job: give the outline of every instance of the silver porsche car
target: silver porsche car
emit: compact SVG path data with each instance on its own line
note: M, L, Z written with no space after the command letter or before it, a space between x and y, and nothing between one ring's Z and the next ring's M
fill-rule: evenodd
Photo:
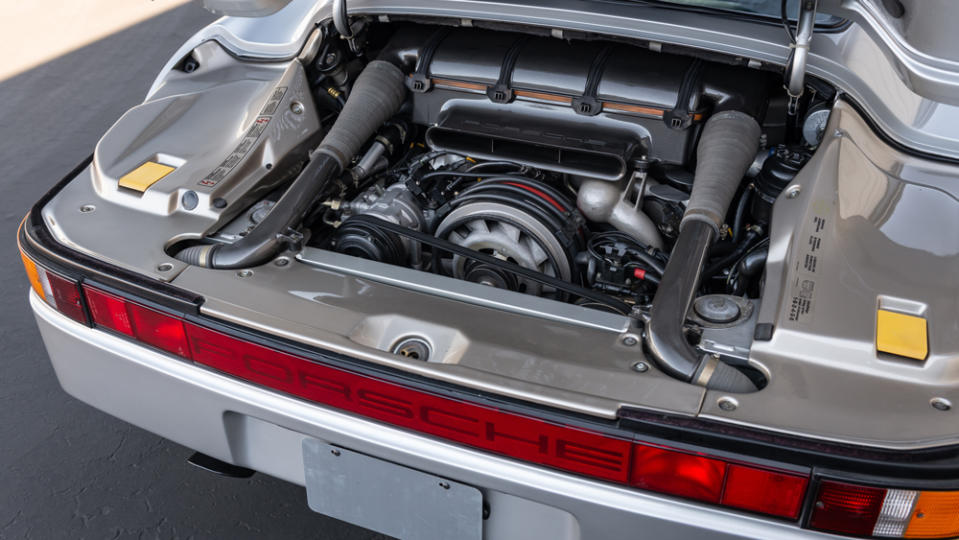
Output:
M31 208L18 233L36 319L62 388L83 402L194 450L193 463L230 476L261 472L305 487L304 504L323 514L403 539L796 538L948 538L959 533L959 244L959 3L940 0L206 0L222 17L189 39L162 68L144 101L118 118L90 155Z

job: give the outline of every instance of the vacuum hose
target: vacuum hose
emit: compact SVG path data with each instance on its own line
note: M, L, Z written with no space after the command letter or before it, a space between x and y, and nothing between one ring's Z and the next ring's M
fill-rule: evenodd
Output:
M701 354L687 342L684 329L687 314L695 298L710 246L718 236L730 204L740 182L754 158L759 146L760 128L756 120L744 113L730 110L714 114L705 124L697 150L697 163L692 192L680 226L680 233L655 295L646 328L646 342L651 355L662 370L675 378L712 389L743 393L757 390L755 384L741 371L710 356Z
M192 265L223 269L250 267L268 261L283 249L287 233L300 224L315 202L318 195L330 179L346 168L365 142L372 136L377 128L395 114L403 102L406 92L403 72L391 63L377 60L369 63L358 77L347 101L334 124L318 147L311 154L309 162L268 214L248 235L229 245L201 245L189 247L177 253L176 258Z

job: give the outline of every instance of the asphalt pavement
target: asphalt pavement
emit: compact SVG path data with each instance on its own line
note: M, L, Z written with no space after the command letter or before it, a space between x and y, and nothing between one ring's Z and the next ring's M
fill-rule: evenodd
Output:
M192 3L166 12L0 82L0 254L0 298L5 299L0 312L0 463L0 539L123 538L223 538L230 539L291 538L353 539L382 537L309 511L304 489L260 474L245 480L217 477L185 463L192 451L111 417L69 397L60 388L45 353L27 301L27 285L15 242L16 227L33 202L91 152L97 140L124 111L141 101L160 66L191 34L214 18Z

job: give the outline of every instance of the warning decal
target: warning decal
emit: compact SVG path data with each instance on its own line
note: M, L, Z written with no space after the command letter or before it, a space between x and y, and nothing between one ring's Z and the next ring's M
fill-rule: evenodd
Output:
M822 256L824 237L823 232L828 224L825 215L814 215L803 231L797 254L786 310L787 319L791 322L806 323L811 322L814 312L817 279L822 270Z
M273 116L276 112L288 88L284 86L275 89L272 95L237 146L211 173L199 181L198 185L205 187L212 187L217 185L235 166L241 162L255 145L260 136L264 133Z

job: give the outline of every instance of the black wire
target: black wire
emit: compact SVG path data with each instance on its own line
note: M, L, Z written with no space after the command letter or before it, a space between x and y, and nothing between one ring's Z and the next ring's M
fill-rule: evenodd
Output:
M521 164L509 161L485 161L474 164L467 168L465 172L474 172L479 169L489 167L499 166L506 167L515 167L520 174L525 170L525 166L521 165Z
M750 248L739 258L735 262L731 267L729 274L726 278L725 285L727 291L738 296L742 291L740 286L739 277L740 270L739 266L748 256L760 249L768 248L769 242L768 236Z
M743 230L743 223L745 216L745 210L751 195L752 190L748 185L741 195L737 204L734 215L732 242L737 245L741 238Z
M498 175L485 177L487 181L474 184L463 190L462 194L470 193L490 189L494 189L498 186L502 186L504 182L507 182L524 186L540 191L551 197L559 204L563 207L563 212L569 211L570 209L575 208L575 204L564 194L543 182L531 179L525 176L508 174L500 174ZM534 195L531 191L527 195Z
M647 272L641 281L646 281L653 284L658 286L660 283L660 277L654 274ZM634 267L637 268L643 268L642 265L635 263L628 263L623 267L628 268Z
M796 38L794 33L791 27L787 13L787 6L788 0L781 0L781 11L780 15L782 24L789 38L791 44L796 44Z
M596 250L601 244L606 243L619 241L627 244L627 249L630 254L639 260L651 270L660 276L664 275L665 267L664 263L655 256L647 252L645 248L638 242L630 236L614 230L613 232L599 233L590 238L587 244L587 251L597 259L613 263L603 255Z
M506 177L506 179L513 180L512 173L496 173L494 176L489 173L476 173L457 171L439 170L441 171L434 171L424 174L419 180L421 184L426 181L434 178L445 177L481 178L486 178L492 180L498 179L498 177Z
M746 234L744 238L734 251L708 266L702 273L701 278L704 282L711 278L725 268L737 261L754 246L757 241L762 240L760 234L751 229Z

